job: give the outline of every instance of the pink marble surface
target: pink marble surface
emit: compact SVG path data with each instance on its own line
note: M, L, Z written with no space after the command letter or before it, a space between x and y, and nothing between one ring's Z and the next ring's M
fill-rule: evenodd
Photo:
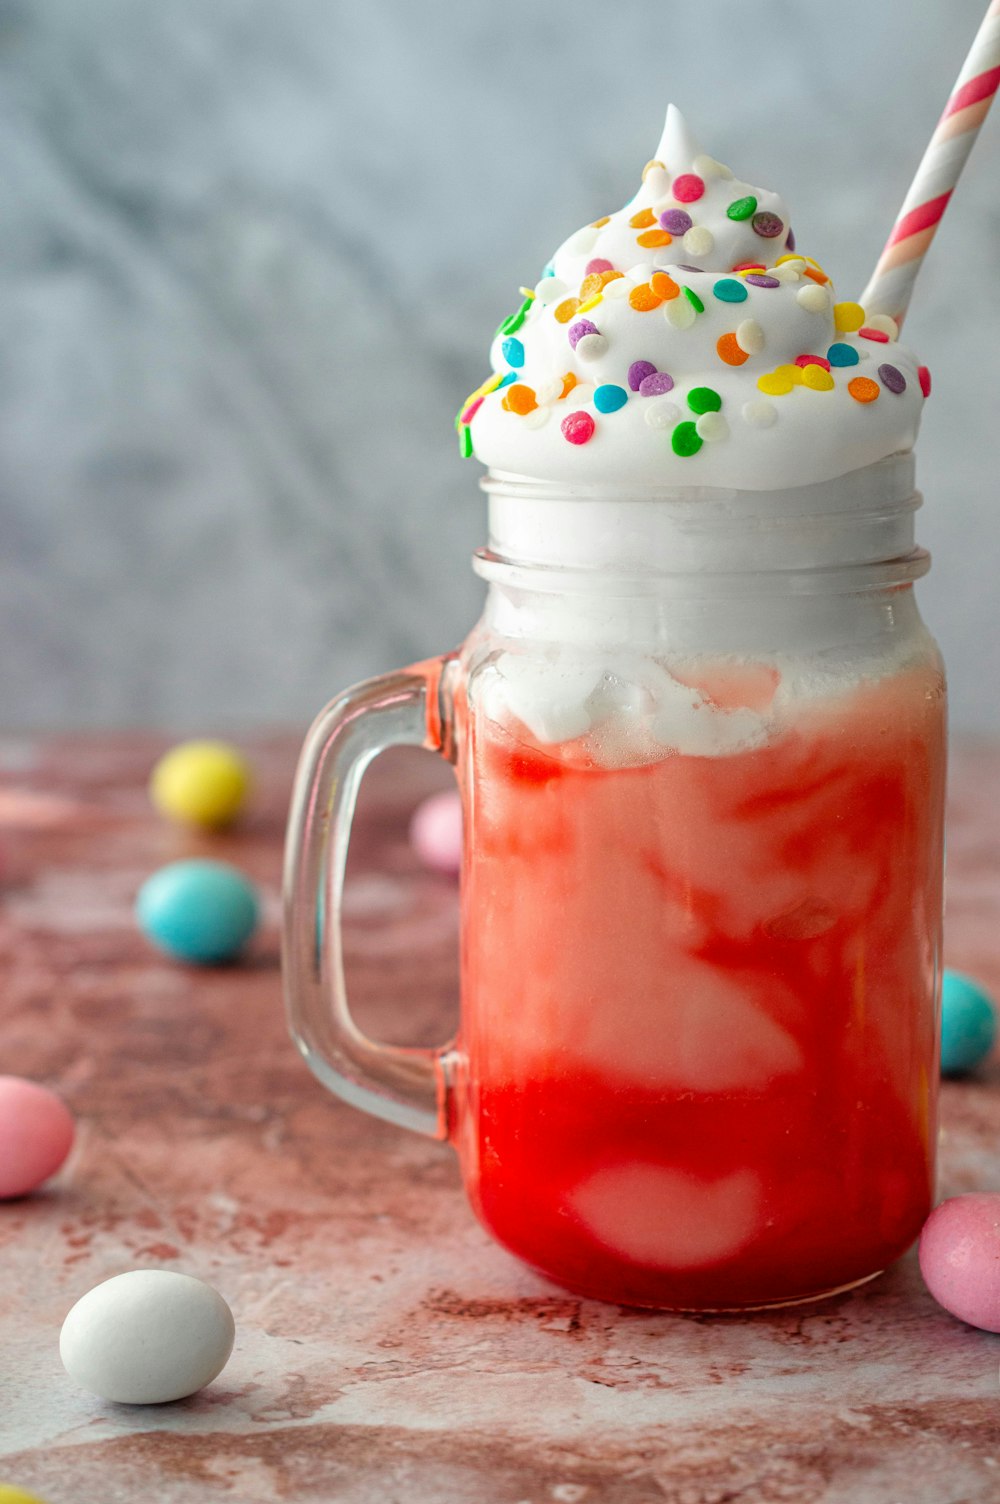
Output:
M2 1068L55 1085L80 1119L79 1143L63 1173L39 1196L0 1207L0 1476L58 1504L97 1500L121 1504L269 1504L275 1500L404 1504L779 1504L973 1504L1000 1499L1000 1340L950 1319L923 1291L912 1254L873 1285L823 1304L742 1318L692 1318L627 1311L576 1299L543 1282L489 1243L465 1208L451 1151L372 1121L335 1101L311 1078L287 1041L280 1007L276 928L281 830L295 747L280 738L255 745L262 786L250 820L231 838L190 837L150 814L142 787L158 745L148 738L0 743L0 841L7 858L0 908ZM418 868L405 840L407 811L445 772L428 759L380 764L365 800L352 862L349 963L356 1008L369 1030L402 1042L434 1043L447 1035L455 1003L455 886ZM233 1306L239 1335L225 1374L199 1397L165 1408L128 1409L79 1392L60 1369L56 1338L66 1310L92 1284L130 1267L178 1268L212 1280ZM133 928L130 904L145 874L170 858L209 850L237 861L258 879L266 896L266 924L246 965L198 973L156 957ZM947 959L1000 989L1000 746L963 746L953 759ZM1000 1187L1000 1066L944 1090L943 1192Z

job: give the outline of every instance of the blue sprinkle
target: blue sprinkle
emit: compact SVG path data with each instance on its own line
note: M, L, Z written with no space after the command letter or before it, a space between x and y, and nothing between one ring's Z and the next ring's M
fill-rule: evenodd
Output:
M942 1033L941 1070L944 1075L962 1074L979 1064L990 1052L995 1041L997 1029L994 1005L985 989L968 977L945 968L942 989Z
M554 265L552 261L549 261L543 269L542 274L542 278L550 277L555 275Z
M595 408L602 413L611 413L623 407L628 399L628 394L624 388L616 384L603 384L594 391L593 400Z
M740 303L748 299L748 292L744 282L728 278L717 281L713 287L714 296L724 302L735 303Z
M839 342L831 345L827 352L827 358L833 367L846 367L858 364L860 359L858 351L852 346Z
M517 373L514 371L509 371L494 390L500 390L509 385L513 384L517 379Z
M508 337L502 343L501 349L503 357L511 367L519 368L523 366L525 358L524 346L520 340L514 337Z

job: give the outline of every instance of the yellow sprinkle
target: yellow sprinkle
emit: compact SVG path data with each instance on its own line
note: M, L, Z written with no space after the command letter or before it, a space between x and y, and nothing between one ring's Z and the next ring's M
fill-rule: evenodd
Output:
M789 394L793 389L794 384L791 378L781 373L789 369L785 367L774 372L762 374L758 379L757 384L759 390L769 396L781 396Z
M665 164L658 159L651 159L645 165L642 170L642 180L644 181L649 173L654 169L661 169L665 170Z
M804 378L804 374L802 368L794 364L783 364L776 368L774 374L777 376L781 376L790 381L794 385L803 384Z
M525 287L521 286L519 290L523 297L534 300L536 296L535 289Z
M601 228L610 222L610 216L604 216L593 222L591 222L591 227L596 228Z
M585 313L599 305L603 300L603 294L599 293L585 301L580 303L576 311L579 314Z
M785 264L791 261L804 260L805 258L795 253L785 253L776 260L776 265L780 265Z
M855 302L842 302L834 304L833 311L836 330L842 333L853 332L862 327L865 321L865 312L861 305Z
M802 381L805 386L816 391L828 391L833 389L835 385L832 375L819 365L815 364L805 367L802 371Z

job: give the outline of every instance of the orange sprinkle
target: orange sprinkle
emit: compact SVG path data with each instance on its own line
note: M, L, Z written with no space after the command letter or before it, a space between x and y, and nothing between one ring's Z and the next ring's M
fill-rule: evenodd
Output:
M879 387L875 381L867 377L854 377L848 384L848 391L853 398L860 403L867 404L876 400L879 395Z
M663 301L670 301L677 297L680 292L679 286L671 276L664 272L654 272L650 280L650 285L654 295Z
M504 409L519 415L525 415L533 410L538 406L534 390L527 385L518 383L513 385L508 388L502 401L502 405Z
M817 267L810 265L806 265L803 270L805 276L822 285L829 283L830 279L827 274Z
M623 277L623 273L616 270L608 270L599 273L602 285L606 285L610 281Z
M629 222L630 226L637 229L643 229L656 225L656 218L650 208L646 208L633 215Z
M604 284L600 274L592 273L584 278L580 285L579 296L581 301L585 301L597 295L602 291Z
M638 311L651 311L661 306L664 299L656 294L648 283L636 286L629 294L629 302L631 307Z
M662 229L652 229L644 232L637 237L637 244L644 248L659 248L670 244L672 240L670 233Z
M554 316L557 321L564 324L568 322L574 315L579 307L580 299L571 297L558 304L554 311Z
M726 364L733 366L741 366L749 358L747 353L739 346L735 332L729 332L721 336L717 342L716 348L719 356Z
M578 383L578 377L572 372L566 372L563 378L563 389L558 400L564 400L569 394Z
M601 228L610 222L610 216L604 216L593 222L591 222L591 227L596 228Z

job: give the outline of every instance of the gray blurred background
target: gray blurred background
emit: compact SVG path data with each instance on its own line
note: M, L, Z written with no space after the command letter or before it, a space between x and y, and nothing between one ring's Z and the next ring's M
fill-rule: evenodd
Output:
M0 0L0 724L8 728L146 724L207 732L303 721L341 684L453 645L475 620L480 594L467 558L484 533L477 464L460 461L450 423L461 398L484 376L491 332L567 232L624 202L656 143L668 99L682 105L710 152L790 201L800 247L822 259L846 298L862 288L985 7L985 0L839 0L839 4L653 0L436 3L414 0ZM1000 330L1000 105L976 151L923 274L906 332L935 375L921 443L922 537L936 558L920 598L950 663L956 726L1000 730L996 693Z

